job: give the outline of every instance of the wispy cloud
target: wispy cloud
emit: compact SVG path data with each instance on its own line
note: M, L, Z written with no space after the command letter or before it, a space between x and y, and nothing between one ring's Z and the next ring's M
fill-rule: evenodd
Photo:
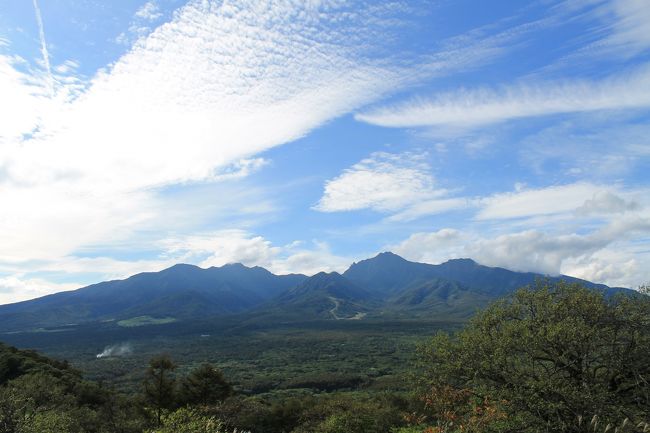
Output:
M613 185L602 185L585 182L574 183L534 189L521 188L515 192L498 193L485 197L476 199L475 203L479 209L475 219L479 221L492 220L503 220L521 218L531 218L543 216L563 216L567 219L595 216L605 217L609 215L637 211L649 203L646 197L649 191L645 188L635 190Z
M355 22L332 29L325 35L319 29L328 22L317 12L326 5L269 4L265 10L257 10L251 2L234 5L194 1L177 11L172 22L162 26L140 41L109 69L96 75L84 93L72 101L64 100L49 101L27 73L16 71L13 58L1 58L0 88L8 88L16 107L1 106L18 121L0 127L0 138L7 143L0 152L3 175L0 198L11 205L2 221L2 233L11 233L0 248L0 257L13 261L35 254L49 256L71 251L90 242L104 242L118 233L133 229L151 218L156 188L171 184L232 178L234 173L226 168L241 161L256 161L237 170L239 176L253 171L261 160L250 156L300 137L323 123L387 92L394 73L359 60L356 33L364 34ZM64 235L75 226L75 236ZM338 12L334 6L330 18Z
M519 160L536 174L546 176L552 172L573 178L610 179L619 179L632 173L639 168L650 154L650 127L643 117L637 118L626 116L619 118L608 113L599 113L563 121L531 134L520 141Z
M30 258L49 259L73 254L75 250L87 245L105 245L116 239L123 239L161 216L159 192L172 185L242 178L262 165L256 154L302 137L324 123L428 77L444 75L488 60L518 34L487 38L482 34L440 44L440 52L408 57L388 52L384 43L395 27L402 28L399 4L374 5L363 2L351 9L337 1L311 2L229 3L193 0L174 12L172 19L136 41L127 53L87 82L57 86L54 99L36 75L16 65L23 60L0 55L0 92L11 97L12 106L1 104L2 117L11 121L0 123L0 141L7 144L0 149L1 183L0 200L11 204L0 223L3 241L0 245L0 259L13 262ZM146 2L136 18L147 22L158 14L155 3Z
M524 189L514 192L500 193L481 199L481 208L476 217L478 220L519 218L572 212L581 206L584 206L587 201L592 200L600 194L608 193L608 188L587 183L576 183L572 184L555 186L536 189Z
M162 16L160 9L156 1L151 0L148 1L135 12L136 17L144 19L150 21L156 20Z
M644 53L650 48L650 12L644 0L597 0L583 1L565 1L558 6L563 11L571 13L580 12L579 19L586 24L585 31L581 34L577 43L579 48L550 65L549 69L553 70L595 60L610 59L625 60Z
M37 0L33 0L33 4L35 12L36 19L39 31L39 35L41 47L41 52L43 59L43 63L46 71L48 82L49 91L50 95L54 95L54 80L53 78L50 64L49 53L47 46L43 22L40 8L38 4Z
M8 276L0 277L0 304L15 302L31 299L62 291L71 290L79 287L79 285L72 283L53 283L41 278L34 278L26 277L22 274L14 274Z
M360 113L355 116L357 120L385 127L422 127L445 126L471 127L529 117L546 116L556 114L646 108L650 106L650 66L647 65L628 73L615 75L599 81L582 80L551 83L523 83L495 88L463 89L455 92L439 94L430 99L419 98L398 105L382 107Z

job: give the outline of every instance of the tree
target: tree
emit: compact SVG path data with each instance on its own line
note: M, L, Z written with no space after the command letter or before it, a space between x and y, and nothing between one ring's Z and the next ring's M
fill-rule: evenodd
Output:
M162 414L164 410L168 410L173 408L176 396L175 389L175 381L172 374L176 367L172 360L166 355L162 355L153 358L150 360L144 383L144 395L145 399L153 408L156 414L157 425L160 426Z
M603 292L587 289L576 284L539 282L533 289L520 289L508 299L495 303L479 314L458 335L439 334L420 351L425 371L422 385L426 386L425 396L438 398L442 389L451 395L469 396L464 402L465 408L458 411L455 423L468 423L474 412L465 409L473 407L480 413L481 402L486 402L495 414L504 413L507 421L497 415L493 428L503 431L532 432L574 432L595 431L589 421L597 417L603 424L621 422L626 418L635 424L646 420L650 403L650 365L647 361L650 350L650 297L635 295L606 296ZM429 410L430 421L444 418L441 413ZM488 425L481 425L481 432L491 431Z
M646 283L641 285L637 288L638 292L642 293L642 294L650 296L650 283Z
M204 414L195 409L185 408L181 408L163 417L161 425L156 429L148 433L226 433L226 429L221 421L215 417Z
M190 373L181 383L181 401L183 404L196 405L209 405L218 403L233 395L233 389L230 383L228 383L224 377L222 372L209 363L204 363L190 372Z

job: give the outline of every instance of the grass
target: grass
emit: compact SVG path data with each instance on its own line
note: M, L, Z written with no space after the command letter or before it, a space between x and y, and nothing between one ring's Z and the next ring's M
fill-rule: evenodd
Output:
M155 325L160 325L165 324L172 323L176 321L176 319L172 317L155 318L148 316L139 316L132 318L118 321L117 324L118 326L127 328L144 326Z

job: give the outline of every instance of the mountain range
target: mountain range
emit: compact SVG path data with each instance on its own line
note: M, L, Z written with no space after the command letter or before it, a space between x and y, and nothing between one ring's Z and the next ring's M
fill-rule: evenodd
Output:
M348 320L381 317L418 316L468 318L478 308L523 286L532 284L539 278L577 282L591 288L608 291L622 290L566 276L550 277L539 274L516 272L501 268L483 266L470 259L456 259L437 265L412 262L386 251L375 257L352 264L343 274L322 272L310 277L298 274L276 275L263 268L233 264L205 269L193 265L179 264L158 272L141 273L125 279L98 283L72 291L59 293L32 300L0 306L0 331L35 329L95 322L115 322L127 326L241 314L269 315L304 320L317 319Z

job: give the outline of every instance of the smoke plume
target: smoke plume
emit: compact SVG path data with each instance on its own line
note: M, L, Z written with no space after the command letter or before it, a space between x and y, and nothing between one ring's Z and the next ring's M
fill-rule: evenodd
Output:
M114 345L105 347L105 349L100 353L95 356L98 358L113 357L117 357L129 355L133 352L132 347L129 343L124 343L122 344Z

